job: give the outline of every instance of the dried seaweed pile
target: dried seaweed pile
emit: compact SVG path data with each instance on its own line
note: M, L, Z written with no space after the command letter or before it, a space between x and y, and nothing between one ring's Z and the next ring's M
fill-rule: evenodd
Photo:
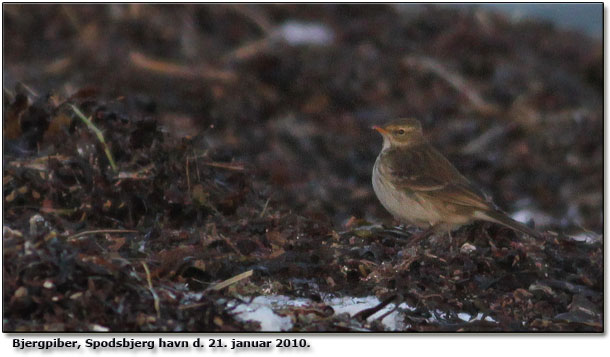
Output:
M353 317L335 314L320 295L363 296L373 293L387 304L405 302L414 309L400 312L409 331L600 331L603 327L603 256L600 236L603 226L603 54L601 43L536 23L511 23L499 15L438 7L338 6L175 6L169 12L165 6L37 6L5 6L5 67L3 109L3 280L4 330L231 331L257 329L256 323L238 321L227 306L230 300L273 294L310 298L315 303L304 309L287 309L295 330L326 331L382 330L380 321L367 321L370 310ZM369 127L399 114L420 117L431 141L474 181L485 185L499 206L511 212L526 211L546 237L539 242L494 225L478 224L410 245L411 230L388 229L393 221L373 197L369 174L381 143ZM254 275L231 284L221 282L251 270ZM592 243L569 236L590 229ZM457 313L491 317L465 323ZM315 38L294 37L295 29L317 34Z

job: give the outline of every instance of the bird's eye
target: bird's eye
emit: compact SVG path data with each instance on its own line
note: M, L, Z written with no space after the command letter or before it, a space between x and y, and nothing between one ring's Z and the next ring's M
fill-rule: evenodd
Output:
M401 129L399 129L398 131L397 129L397 134L402 135L406 134L405 133L405 130Z

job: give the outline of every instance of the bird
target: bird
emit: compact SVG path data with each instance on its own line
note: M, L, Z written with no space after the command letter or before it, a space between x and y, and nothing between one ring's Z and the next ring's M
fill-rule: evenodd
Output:
M540 233L522 223L516 221L501 211L479 190L450 163L425 137L420 122L413 118L402 118L391 122L383 126L373 126L383 137L383 147L374 164L372 175L372 183L375 194L382 205L400 222L416 226L431 232L450 232L478 220L491 222L502 225L535 238L540 238Z

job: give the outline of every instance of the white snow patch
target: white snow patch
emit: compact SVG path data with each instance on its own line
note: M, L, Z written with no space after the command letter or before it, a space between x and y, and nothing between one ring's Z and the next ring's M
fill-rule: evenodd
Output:
M326 26L321 24L305 23L290 21L280 26L278 33L279 37L290 45L294 46L301 45L329 45L334 39L334 34L332 30Z
M235 316L238 320L245 321L253 320L258 321L261 325L261 331L283 331L290 330L293 326L290 318L278 315L274 310L290 307L303 307L314 303L313 301L303 298L291 298L287 296L279 295L271 295L267 296L259 296L255 298L249 303L242 303L235 301L229 302L229 307L238 305L233 311L237 314ZM376 296L369 296L367 297L352 297L332 298L323 300L325 304L332 307L336 314L347 313L352 316L363 310L376 306L381 302ZM399 313L401 309L413 309L405 303L401 303L397 310L389 314L383 318L382 323L388 330L399 330L405 328ZM368 318L369 321L376 319L395 308L395 304L389 304Z
M234 310L237 319L244 321L254 320L259 322L261 326L261 331L285 331L292 328L292 323L290 317L280 316L274 312L273 307L292 306L303 306L308 303L308 299L290 299L288 296L259 296L255 298L248 304L243 303L238 305Z
M312 300L304 298L293 298L282 295L257 296L249 303L245 303L234 300L228 303L228 307L237 306L234 310L236 319L243 321L257 320L261 326L261 331L287 331L293 327L290 317L278 315L275 311L292 307L303 307L315 304ZM352 316L366 309L376 306L382 302L375 296L365 297L331 297L323 299L324 303L333 308L336 314L347 313ZM389 304L379 311L367 318L370 322L387 313L381 321L385 328L390 331L403 330L407 327L400 312L407 310L414 310L414 308L402 302L394 312L390 312L396 308L396 304ZM458 317L464 321L476 321L483 319L483 313L479 313L474 318L469 313L458 313ZM439 310L428 319L435 322L437 316L441 318L447 318L446 312ZM488 315L485 320L491 322L496 321Z
M542 227L551 225L553 222L553 218L547 214L541 211L530 209L523 209L510 214L511 218L519 222L526 224L531 220L535 221L536 227Z
M466 321L470 321L472 317L470 314L465 313L461 312L463 313L458 313L458 316L461 320Z
M474 321L478 321L482 319L483 317L483 313L479 312L476 317L472 318L472 315L462 312L463 313L458 313L458 317L462 320L467 322ZM492 317L488 316L486 316L484 320L490 322L496 322Z
M574 235L569 235L570 238L576 241L588 243L594 243L600 241L601 241L602 237L601 235L596 234L592 232L584 232Z
M239 305L234 311L238 314L237 317L244 321L252 320L260 322L261 331L284 331L289 329L292 327L292 323L289 317L283 317L276 314L274 312L270 307L253 304L248 305Z
M351 297L335 298L325 301L325 303L333 308L336 314L348 312L352 316L361 311L376 306L382 302L376 296L369 296L367 297ZM400 316L399 309L411 309L405 302L399 305L397 310L385 316L381 322L387 329L392 330L402 329L404 325L403 319ZM397 306L394 304L389 304L382 309L367 318L368 321L373 321L392 310Z

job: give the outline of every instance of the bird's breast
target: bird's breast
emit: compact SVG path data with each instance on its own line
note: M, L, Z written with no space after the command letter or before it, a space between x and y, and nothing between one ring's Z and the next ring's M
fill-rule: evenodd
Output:
M392 181L382 169L380 162L383 154L380 154L375 163L372 175L372 183L375 194L383 206L387 210L395 217L403 222L420 225L433 225L440 221L440 217L437 211L432 207L421 203L414 194L400 189L393 185Z

